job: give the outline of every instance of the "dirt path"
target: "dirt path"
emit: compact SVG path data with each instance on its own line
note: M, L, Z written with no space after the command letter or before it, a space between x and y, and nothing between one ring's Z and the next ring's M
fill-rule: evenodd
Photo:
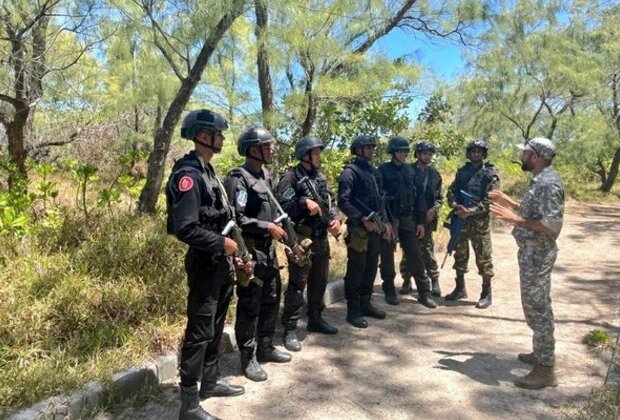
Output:
M569 205L564 228L559 241L560 252L553 276L552 296L556 318L556 344L560 387L538 391L525 391L512 386L513 378L527 373L527 367L516 360L517 353L531 350L531 333L524 321L520 301L515 244L507 227L497 227L493 235L497 281L494 285L494 304L486 310L478 310L473 306L480 292L480 281L473 270L467 275L469 300L452 305L443 304L436 310L427 310L409 297L396 307L386 306L378 286L373 300L389 314L384 321L369 320L370 327L360 331L345 324L345 303L341 302L329 307L325 314L341 331L336 337L304 334L303 351L294 355L293 361L287 365L265 365L270 380L261 384L253 383L238 374L238 357L237 353L225 356L223 371L229 380L246 386L246 395L235 398L206 400L202 406L223 419L347 418L360 420L374 418L444 418L467 419L513 417L530 418L556 418L562 416L561 407L586 398L592 388L603 384L607 367L600 357L586 349L581 340L591 329L598 328L614 332L619 324L618 311L620 300L620 265L617 254L620 247L620 205L590 205L582 209ZM169 384L156 400L138 408L127 409L114 415L104 414L99 418L134 418L169 419L178 417L178 392L175 384ZM444 294L453 288L453 274L447 263L440 280Z

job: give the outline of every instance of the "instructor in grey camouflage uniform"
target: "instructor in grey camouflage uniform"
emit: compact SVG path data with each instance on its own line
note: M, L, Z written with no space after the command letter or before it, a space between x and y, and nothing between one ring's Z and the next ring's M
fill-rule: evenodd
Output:
M548 139L539 137L527 141L522 148L522 169L534 175L519 204L501 191L493 191L488 194L492 202L489 210L501 219L515 225L512 233L519 247L518 256L522 305L527 324L533 331L533 352L517 355L520 361L534 366L529 374L515 381L516 386L529 389L541 389L549 386L554 387L558 385L555 373L555 358L554 319L550 296L551 282L551 274L558 252L556 241L563 224L564 200L563 183L551 165L556 153L555 145Z

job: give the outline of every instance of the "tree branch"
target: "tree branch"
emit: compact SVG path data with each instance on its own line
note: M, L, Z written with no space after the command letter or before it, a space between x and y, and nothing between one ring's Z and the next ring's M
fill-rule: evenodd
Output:
M406 14L413 6L417 0L406 0L399 10L382 26L369 35L365 41L352 52L355 54L363 54L370 49L377 40L388 33L397 26ZM328 67L322 74L330 74L334 75L342 72L345 68L345 64L341 62L333 67Z
M525 139L529 139L530 137L530 131L532 127L535 123L543 108L543 106L547 106L546 102L546 98L542 97L541 102L538 108L534 114L531 120L526 129L525 133Z
M0 93L0 100L10 103L12 106L16 108L25 106L26 104L22 101L16 98L3 94Z
M163 38L164 42L174 53L180 57L182 61L186 63L188 68L190 69L189 56L183 54L176 49L168 39L172 36L165 32L158 23L152 13L152 7L144 2L136 2L143 10L145 12L151 23L151 27L153 34L153 41L155 45L160 51L171 67L176 76L182 81L186 78L181 72L176 63L168 51L160 42L159 35Z
M60 0L53 0L51 1L46 1L43 3L41 8L35 16L33 16L30 22L26 23L23 28L20 29L16 34L17 38L21 39L39 20L46 16L47 12L53 8L60 3Z
M522 134L522 137L526 140L528 139L527 136L526 132L518 122L509 115L505 113L502 111L499 113L511 122L518 127Z

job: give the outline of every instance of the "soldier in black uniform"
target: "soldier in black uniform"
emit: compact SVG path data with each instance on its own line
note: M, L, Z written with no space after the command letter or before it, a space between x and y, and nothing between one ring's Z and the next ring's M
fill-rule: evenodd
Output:
M423 237L419 239L422 255L427 276L431 279L432 291L432 296L437 297L441 297L441 292L439 282L439 269L434 250L435 246L433 238L433 232L437 230L438 224L438 212L443 202L442 191L442 180L441 176L435 168L431 166L433 155L435 152L435 146L429 141L425 140L417 144L415 148L415 153L417 161L412 165L415 172L415 178L416 188L418 192L425 200L425 205L427 209L425 217L425 233ZM404 280L400 293L405 294L411 292L411 276L403 265L405 265L405 256L401 262L401 274Z
M381 196L380 175L371 163L376 145L374 138L367 135L360 135L354 139L350 147L351 152L355 157L352 163L347 164L339 177L338 206L347 217L347 235L345 239L347 246L347 268L345 276L345 294L347 301L347 321L356 328L366 328L368 325L364 315L383 320L387 314L383 311L379 310L371 304L371 299L378 263L381 235L391 239L393 231L387 220L384 203ZM374 214L379 216L379 221L386 224L384 233L377 222L370 219Z
M420 303L429 308L437 308L436 302L430 297L430 281L426 274L421 252L419 241L425 235L426 205L424 197L416 192L414 168L406 162L410 147L409 142L404 137L396 136L389 140L387 151L392 157L391 161L379 166L388 216L395 231L395 240L391 241L383 239L381 243L381 275L387 304L395 305L399 303L395 290L394 282L395 274L394 253L396 242L399 242L404 254L408 272L412 273L416 283Z
M484 161L488 153L488 144L483 140L476 140L469 143L466 148L466 156L470 161L458 170L454 181L448 189L448 201L457 216L466 219L459 233L454 256L455 262L453 267L456 272L456 288L444 298L451 301L468 297L465 287L464 274L468 271L469 243L471 241L479 274L483 279L481 296L475 307L483 309L491 305L492 299L491 281L494 275L492 257L492 249L490 229L490 216L489 211L490 201L488 194L491 190L498 189L500 185L497 168L492 164ZM469 194L472 198L468 200L462 192Z
M267 374L258 363L272 362L281 363L290 362L291 354L276 349L271 343L275 332L281 293L281 279L273 239L278 240L285 238L285 231L273 221L278 217L276 208L270 200L266 188L273 190L272 176L264 165L271 163L275 140L269 131L264 128L252 127L243 132L238 139L238 153L246 158L243 165L231 171L226 180L226 189L236 209L237 221L242 230L246 244L255 261L254 278L247 283L239 282L236 290L238 298L235 329L236 338L240 351L241 367L246 377L254 381L263 381L267 379Z
M218 352L227 311L232 294L233 282L232 256L238 252L238 245L231 239L220 234L233 210L229 207L223 187L210 162L214 154L221 151L224 138L222 132L228 128L226 120L219 115L208 110L191 111L182 122L181 137L195 142L195 149L175 163L166 187L167 207L168 211L167 230L189 246L185 261L189 289L187 312L188 320L181 352L180 370L182 402L179 419L216 419L200 407L198 398L239 395L244 393L244 387L232 385L220 378ZM238 257L233 262L247 272L251 272L251 263L246 265ZM200 393L196 385L199 379L201 383Z
M285 328L284 345L289 351L301 351L301 345L296 333L297 322L301 316L301 309L303 305L303 289L308 286L307 299L308 331L326 334L337 334L337 329L325 321L321 314L324 308L323 299L328 279L330 250L327 235L328 231L334 235L338 235L340 224L336 207L330 207L331 199L328 190L327 179L319 169L323 144L318 137L307 136L298 141L295 146L295 157L301 161L297 166L288 169L278 184L278 199L284 210L296 224L296 232L300 237L312 239L311 251L312 256L308 265L301 266L293 262L289 262L289 281L284 297L282 321ZM323 215L323 209L308 187L308 183L312 184L322 203L324 208L328 209L328 214Z

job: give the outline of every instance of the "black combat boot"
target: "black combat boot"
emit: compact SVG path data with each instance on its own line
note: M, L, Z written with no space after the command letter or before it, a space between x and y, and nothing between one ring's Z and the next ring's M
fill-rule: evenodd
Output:
M367 316L378 319L386 319L386 312L380 310L375 307L371 304L371 297L362 297L360 300L361 303L360 308L362 315Z
M433 297L441 297L441 291L439 283L439 279L436 277L435 277L431 279L432 286L431 287L431 293Z
M430 292L421 292L420 294L419 292L419 297L418 301L424 306L432 309L437 308L437 303L432 299L431 294Z
M243 348L245 349L240 349L241 367L242 373L249 379L256 382L259 382L267 380L268 376L266 372L262 368L258 362L255 354L253 349L247 349Z
M482 290L480 298L476 305L476 308L483 309L489 307L492 303L492 290L491 283L492 277L486 275L483 279Z
M283 340L285 348L290 351L297 352L301 351L302 347L296 333L296 328L289 329L287 325L285 330Z
M398 298L396 294L395 288L392 284L392 286L386 286L385 283L382 287L384 292L386 302L390 305L396 306L400 303Z
M179 415L179 420L219 420L218 418L210 414L201 407L199 403L198 390L197 384L189 387L185 386L181 386L181 405Z
M315 332L324 334L331 335L337 334L338 331L337 328L331 325L323 319L320 311L312 311L308 313L307 331L311 332Z
M347 315L346 320L353 326L357 328L368 328L368 323L363 317L360 308L359 301L351 302L353 301L347 301Z
M219 363L216 361L203 366L203 370L199 396L202 400L211 397L215 397L236 396L244 394L245 390L242 386L238 386L230 384L225 380L220 377L219 367Z
M457 273L456 278L456 286L454 290L450 294L446 295L445 299L451 301L467 298L467 292L465 288L465 281L463 273Z
M403 280L403 284L399 291L400 294L403 295L412 293L412 287L411 278L406 278Z
M286 363L291 361L292 357L290 353L283 352L276 349L272 344L272 337L270 336L259 337L257 352L256 351L256 355L258 362L263 363L273 362L276 363Z

